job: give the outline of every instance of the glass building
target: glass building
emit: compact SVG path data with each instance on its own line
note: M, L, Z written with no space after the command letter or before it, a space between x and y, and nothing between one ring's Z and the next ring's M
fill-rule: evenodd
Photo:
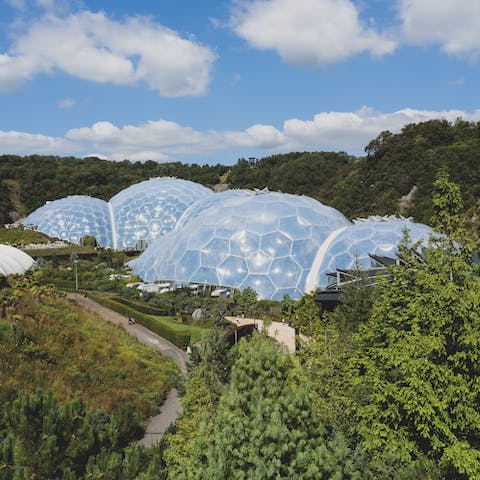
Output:
M52 237L68 241L72 243L79 243L82 237L87 236L94 236L100 246L113 247L111 217L107 202L99 199L87 196L70 196L61 199L49 202L32 213L22 222L25 224L36 225L38 230Z
M141 182L126 188L110 199L110 208L114 217L113 248L117 249L134 248L139 240L144 240L149 244L155 239L174 229L178 220L189 206L200 199L214 195L211 190L197 183L168 177L162 177Z
M331 232L350 223L341 213L311 198L274 192L245 192L224 201L214 208L209 208L189 221L182 227L156 240L132 266L137 274L146 281L167 280L181 284L196 283L218 285L241 289L251 287L264 299L281 299L285 293L297 299L304 293L305 282L318 249Z
M317 253L311 272L306 285L306 291L311 291L319 287L324 289L327 285L327 273L334 272L338 269L352 270L358 265L361 269L367 269L374 266L369 254L385 257L395 258L398 250L398 245L407 230L412 243L421 242L426 246L430 237L434 232L429 226L411 221L407 219L392 217L371 217L366 219L358 219L351 225L334 231L324 243Z

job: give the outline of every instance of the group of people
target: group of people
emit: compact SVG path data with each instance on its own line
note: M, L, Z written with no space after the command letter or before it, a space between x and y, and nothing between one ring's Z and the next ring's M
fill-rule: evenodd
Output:
M135 319L131 317L129 317L128 320L128 324L130 325L134 325L135 323Z

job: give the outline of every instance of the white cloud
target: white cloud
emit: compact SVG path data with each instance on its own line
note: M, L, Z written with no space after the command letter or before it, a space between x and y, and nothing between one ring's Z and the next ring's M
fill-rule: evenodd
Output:
M163 120L151 121L139 126L128 125L120 128L109 122L97 122L91 127L72 129L67 132L66 136L69 140L101 152L113 159L118 160L128 159L141 161L149 159L159 161L165 161L179 155L210 153L222 148L222 140L221 135L214 132L204 132L196 131L189 127L183 127L174 122Z
M406 108L392 113L382 113L367 107L353 112L323 112L314 116L313 120L307 120L291 119L284 122L283 132L285 139L284 149L298 149L313 150L320 149L345 150L351 152L361 152L366 144L384 130L389 130L394 133L399 132L406 124L422 122L434 119L445 119L449 121L454 121L461 116L465 120L480 121L480 109L470 113L458 110L435 111Z
M200 131L165 120L151 121L137 126L129 125L119 127L108 121L97 122L91 126L68 130L63 138L17 132L0 132L0 153L74 155L81 157L94 152L97 157L118 160L129 159L133 161L154 160L160 162L191 158L201 155L203 160L208 161L208 155L223 151L241 152L240 155L257 155L297 151L332 150L361 154L365 146L383 131L399 132L406 124L421 122L433 119L445 119L452 122L460 117L468 121L480 121L480 109L470 113L459 110L431 111L406 108L395 112L383 113L366 107L353 112L321 112L309 120L292 118L285 121L281 130L270 125L254 125L242 131Z
M72 155L78 153L78 147L66 139L57 137L53 137L40 134L34 134L12 131L0 131L0 152L6 154L16 154L20 155L37 154Z
M76 105L76 101L74 99L70 98L65 98L57 103L57 106L62 109L68 109L73 107Z
M84 11L64 18L48 14L35 22L23 34L18 34L9 51L0 57L0 90L10 90L38 73L49 73L60 70L73 76L96 82L123 85L132 85L140 81L146 82L150 87L166 97L191 96L204 94L208 86L211 68L216 57L212 50L192 40L182 38L175 32L144 17L128 17L123 21L110 20L103 12L95 13Z
M394 51L395 43L383 35L361 24L356 6L349 0L240 0L231 18L231 25L236 33L245 39L255 48L267 50L275 50L285 62L294 65L316 67L326 64L342 61L353 55L366 51L378 57Z
M480 2L473 0L400 0L400 15L406 41L416 45L439 44L446 53L476 58L480 55Z

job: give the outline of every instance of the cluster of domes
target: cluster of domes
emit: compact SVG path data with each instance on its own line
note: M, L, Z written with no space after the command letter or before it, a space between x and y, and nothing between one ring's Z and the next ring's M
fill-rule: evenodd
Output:
M26 253L14 247L8 245L0 244L0 274L5 275L22 274L26 271L34 266L34 260Z
M128 187L111 198L109 202L87 196L72 196L49 202L32 213L23 221L24 224L35 225L38 230L52 237L56 237L74 243L79 243L83 236L95 236L98 245L115 249L135 248L139 241L149 244L158 237L174 229L178 219L189 206L196 201L213 194L211 190L193 182L166 177L151 179Z
M95 236L99 245L120 249L135 247L140 242L146 242L148 247L139 258L130 263L135 272L146 281L170 281L178 284L199 283L242 289L252 286L262 299L280 299L287 293L293 298L298 298L305 293L326 285L326 274L338 268L349 269L357 263L364 267L370 266L370 254L394 257L403 231L407 228L413 241L427 241L432 231L428 226L393 217L375 217L352 223L339 212L309 197L266 191L232 190L216 193L196 183L172 178L158 178L139 183L120 192L108 202L88 197L70 197L48 203L30 215L23 223L36 224L44 233L74 242L86 235Z

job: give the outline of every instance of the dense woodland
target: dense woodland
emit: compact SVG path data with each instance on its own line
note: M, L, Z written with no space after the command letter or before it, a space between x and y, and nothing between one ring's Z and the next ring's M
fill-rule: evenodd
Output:
M107 199L129 185L155 176L173 176L198 182L210 187L223 183L232 188L266 188L291 193L306 194L340 210L349 217L394 213L414 216L417 221L424 222L430 218L432 206L431 197L433 181L438 171L445 167L452 180L460 186L469 218L478 225L478 212L480 193L480 123L467 122L460 120L452 124L441 120L434 120L423 123L408 125L398 134L384 132L366 146L366 157L354 157L344 153L324 152L296 152L262 158L253 167L244 159L240 159L234 166L169 163L160 164L150 161L144 163L114 162L94 158L76 159L32 155L27 157L5 155L0 157L0 177L2 185L0 199L0 223L10 222L10 212L18 212L22 217L50 200L74 194L82 194Z

